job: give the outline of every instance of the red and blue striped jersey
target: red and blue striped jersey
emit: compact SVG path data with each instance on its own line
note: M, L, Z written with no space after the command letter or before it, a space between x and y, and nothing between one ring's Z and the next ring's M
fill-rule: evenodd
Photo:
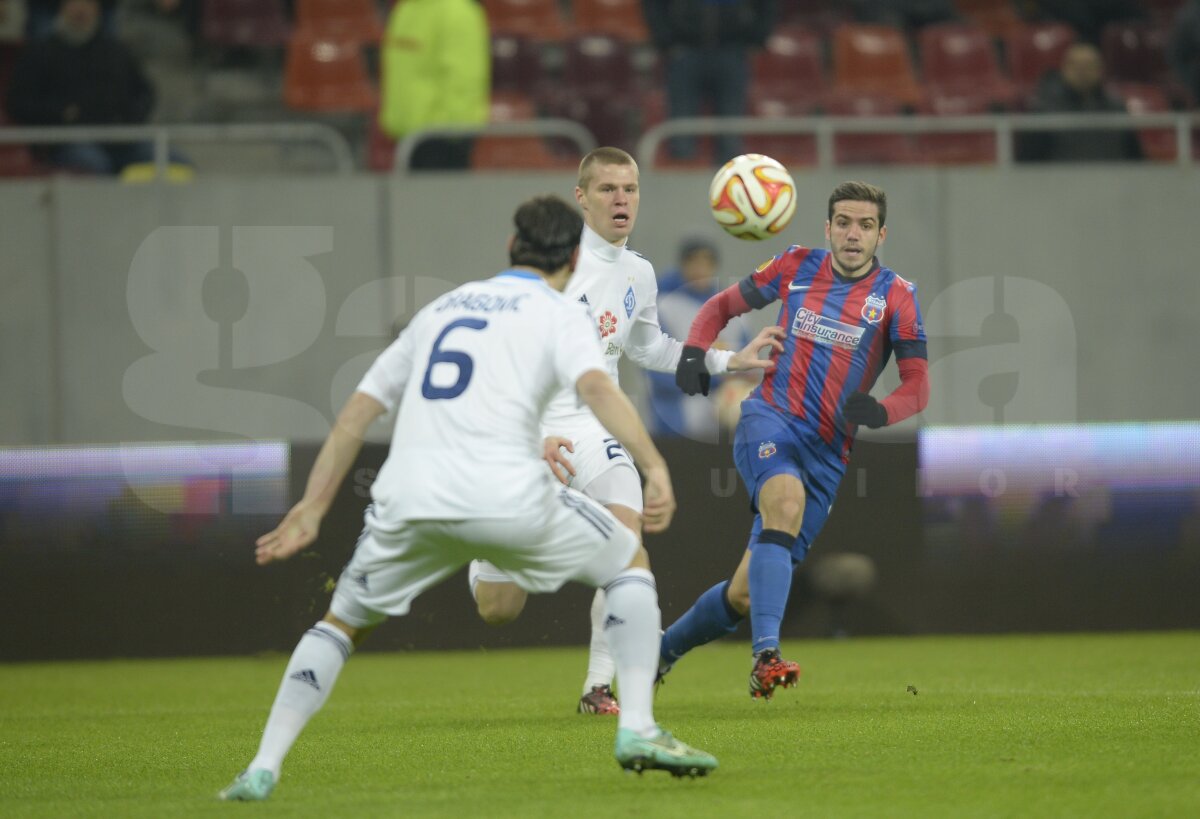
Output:
M926 338L914 285L876 262L870 273L854 280L842 276L833 269L831 251L794 245L738 283L739 293L751 309L759 309L779 299L782 303L777 323L785 330L784 351L776 357L776 364L752 395L812 426L824 441L847 457L853 439L840 417L840 409L853 391L869 392L893 352L898 359L926 357Z

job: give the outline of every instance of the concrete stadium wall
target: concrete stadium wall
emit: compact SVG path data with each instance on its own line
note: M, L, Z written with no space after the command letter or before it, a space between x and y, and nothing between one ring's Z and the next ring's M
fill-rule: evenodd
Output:
M451 286L502 268L511 210L525 196L550 191L571 194L571 175L449 175L401 177L213 178L185 186L127 186L89 178L0 183L1 363L5 388L0 441L7 444L258 437L317 440L374 355L389 342L394 323ZM863 177L885 186L891 198L884 261L917 283L928 329L934 389L927 424L1188 418L1198 414L1200 381L1190 376L1200 287L1188 241L1200 208L1200 173L1194 167L1122 166L1032 169L867 169L799 175L799 212L785 240L743 244L723 237L706 212L707 173L647 172L635 245L663 270L672 266L679 237L699 231L721 241L723 275L732 282L792 241L821 246L826 195L842 178Z

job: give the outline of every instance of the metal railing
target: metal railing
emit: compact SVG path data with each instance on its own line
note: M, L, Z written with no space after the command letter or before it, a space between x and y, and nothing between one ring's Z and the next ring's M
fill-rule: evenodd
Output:
M1135 114L1117 113L862 117L822 116L767 118L743 117L704 117L667 120L647 130L638 141L636 155L642 169L653 168L662 143L674 137L693 137L725 134L752 135L814 136L816 143L816 160L818 168L827 169L835 166L834 137L846 134L881 134L992 133L996 138L996 164L1007 167L1013 165L1015 133L1022 132L1089 130L1143 130L1172 129L1175 137L1175 163L1188 166L1196 160L1191 149L1191 130L1200 126L1200 112Z
M317 122L302 123L138 125L134 126L84 126L32 127L0 126L0 144L63 144L93 142L123 143L150 142L153 146L153 162L157 175L164 176L170 161L170 146L178 142L235 143L240 142L263 143L315 143L328 150L337 173L352 173L356 166L353 150L345 137L331 126Z
M585 126L573 120L561 118L540 118L538 119L491 123L482 127L455 127L424 129L409 134L397 142L395 149L393 171L400 174L408 173L410 161L415 150L425 140L437 138L492 136L560 138L572 141L578 148L582 156L598 146L595 137Z

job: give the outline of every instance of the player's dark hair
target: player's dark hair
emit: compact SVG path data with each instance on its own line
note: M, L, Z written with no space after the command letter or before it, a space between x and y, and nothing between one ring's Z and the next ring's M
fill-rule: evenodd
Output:
M519 206L514 215L515 234L510 253L510 264L531 267L550 274L569 263L573 252L580 242L583 220L575 208L557 196L548 195L532 198Z
M629 153L619 148L613 147L598 147L584 156L579 165L577 184L580 189L586 191L592 180L594 166L601 165L633 166L637 170L637 163Z
M887 208L887 200L886 193L879 187L861 181L847 181L840 184L835 188L830 196L828 206L828 219L832 220L835 205L842 201L856 201L873 203L878 206L879 226L883 227L886 222Z

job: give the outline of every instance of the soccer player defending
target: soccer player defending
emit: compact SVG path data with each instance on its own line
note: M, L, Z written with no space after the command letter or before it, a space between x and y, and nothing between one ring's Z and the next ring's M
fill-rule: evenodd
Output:
M709 377L704 358L705 350L730 318L781 300L778 326L789 332L776 366L743 404L734 442L734 459L756 513L747 550L732 578L709 589L663 635L660 657L660 677L689 650L733 631L746 614L750 615L755 659L749 682L751 697L769 699L778 685L794 686L800 670L797 664L780 658L780 628L795 565L803 560L830 512L858 425L877 428L906 419L926 407L929 391L925 335L913 285L879 263L874 254L886 237L887 197L882 189L860 182L844 182L829 197L825 234L830 250L793 246L746 278L707 301L695 319L677 373L677 384L686 393L707 392ZM892 353L896 356L902 384L881 402L868 394Z
M584 214L579 263L565 290L566 297L587 307L597 328L602 356L615 384L622 354L648 370L674 372L684 345L662 332L657 315L657 282L651 262L625 246L636 222L640 197L638 168L632 156L620 149L601 146L581 160L575 196ZM640 535L642 524L642 483L630 455L586 406L581 406L573 390L567 390L551 401L542 422L546 433L544 457L561 480L607 508L622 523ZM615 670L604 633L604 590L598 587L591 610L592 629L587 673L577 708L580 713L617 714L620 709L611 687ZM525 591L502 572L481 559L470 564L469 581L481 618L495 625L516 619L525 604ZM758 359L758 351L769 346L781 351L782 332L771 326L740 352L713 350L704 355L709 373L772 367L770 359Z
M306 724L327 699L345 662L371 629L389 616L405 615L418 594L445 579L476 556L484 556L527 592L551 592L572 579L606 589L605 625L625 696L615 743L616 760L625 769L665 769L676 775L703 775L718 765L713 757L677 741L657 726L652 713L652 692L661 622L654 579L637 535L594 501L557 483L542 461L541 413L550 399L569 386L640 463L647 479L644 516L647 532L667 528L676 506L667 467L630 403L608 374L586 309L561 294L578 256L581 218L564 200L548 196L524 203L515 213L515 234L508 245L512 267L489 280L464 285L423 308L400 337L377 359L339 415L312 468L304 495L275 529L257 540L257 563L287 559L312 543L371 421L399 406L390 453L373 485L363 533L336 586L328 613L302 636L285 671L255 758L219 797L229 800L263 800L273 791L285 756Z

